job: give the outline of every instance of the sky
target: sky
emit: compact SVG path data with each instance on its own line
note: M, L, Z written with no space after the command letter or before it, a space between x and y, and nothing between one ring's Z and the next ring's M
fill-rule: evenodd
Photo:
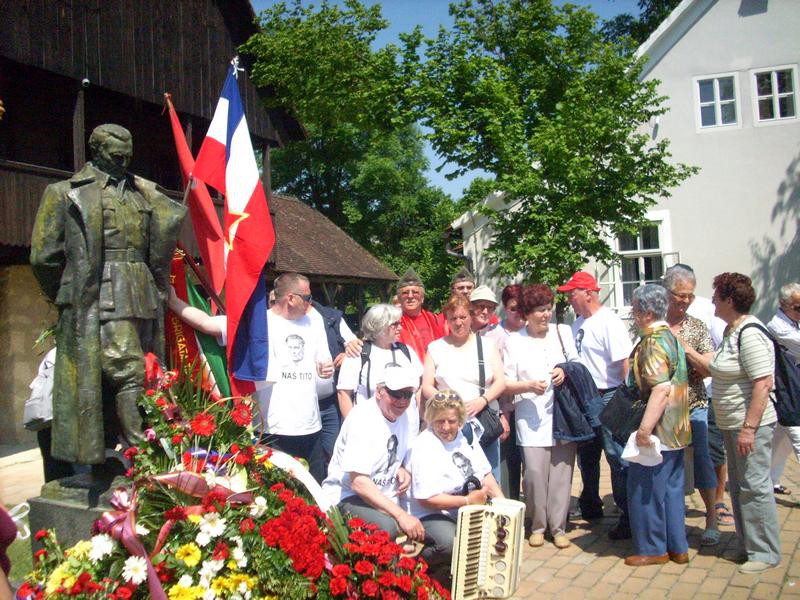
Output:
M424 35L434 38L440 26L450 27L452 21L448 13L448 7L451 0L368 0L361 0L366 5L382 4L382 15L390 24L388 28L378 34L376 44L380 46L398 42L400 33L411 31L417 25L421 25ZM435 169L444 163L426 143L425 152L430 164L428 179L432 185L440 187L455 200L460 198L463 191L474 178L482 174L478 170L452 180L445 179L445 175L449 170L446 164L439 173ZM590 8L603 20L611 18L621 13L639 14L638 0L570 0L571 4ZM277 3L281 0L250 0L257 14ZM303 5L320 4L320 2L303 0ZM564 4L564 0L555 0L557 4ZM331 3L340 4L338 0Z

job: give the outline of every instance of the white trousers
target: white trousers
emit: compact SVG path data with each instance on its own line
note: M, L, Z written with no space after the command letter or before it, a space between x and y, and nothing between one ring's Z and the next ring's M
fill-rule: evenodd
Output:
M782 474L789 456L793 450L796 458L800 463L800 426L784 427L778 423L774 433L772 447L772 453L770 475L774 486L778 485Z

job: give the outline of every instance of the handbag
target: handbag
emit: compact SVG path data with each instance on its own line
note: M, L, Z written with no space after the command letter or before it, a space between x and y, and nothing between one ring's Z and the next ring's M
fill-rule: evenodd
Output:
M631 434L639 428L647 403L641 402L638 387L629 387L624 383L618 387L610 400L600 414L599 418L602 425L609 430L614 440L621 445L625 446Z
M482 448L486 448L495 442L503 434L503 427L499 415L499 411L488 405L476 415L483 429L479 442ZM481 396L485 391L485 371L483 351L481 336L476 334L478 356L479 378L479 385Z

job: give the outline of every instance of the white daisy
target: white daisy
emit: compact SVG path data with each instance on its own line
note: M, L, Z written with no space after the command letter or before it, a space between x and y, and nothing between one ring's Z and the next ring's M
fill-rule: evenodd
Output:
M226 520L220 517L219 513L211 512L203 515L203 521L200 526L201 532L204 532L210 536L210 538L216 538L223 534L226 526Z
M261 496L257 496L254 500L249 509L249 514L251 517L258 518L262 516L267 510L267 502L265 498Z
M204 531L200 531L196 536L195 541L199 546L203 547L209 544L212 538Z
M131 582L138 586L147 579L147 564L144 558L136 556L131 556L125 561L122 575L126 582Z
M106 556L111 554L114 549L114 540L107 534L101 534L91 537L91 549L89 553L89 558L92 563L96 563Z
M137 535L141 536L145 536L149 534L150 530L145 527L145 526L139 523L137 523L135 527L135 528Z
M213 589L210 588L206 589L202 597L202 600L216 600L217 596L216 592Z
M191 575L185 574L178 580L177 585L181 587L188 588L193 587L193 580Z

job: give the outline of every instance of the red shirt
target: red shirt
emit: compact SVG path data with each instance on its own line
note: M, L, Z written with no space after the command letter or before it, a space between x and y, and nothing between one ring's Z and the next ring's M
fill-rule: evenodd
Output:
M429 311L423 310L416 316L411 316L403 314L401 318L401 324L400 341L405 344L414 349L421 361L424 361L428 343L445 335L445 322L442 316L433 314Z

